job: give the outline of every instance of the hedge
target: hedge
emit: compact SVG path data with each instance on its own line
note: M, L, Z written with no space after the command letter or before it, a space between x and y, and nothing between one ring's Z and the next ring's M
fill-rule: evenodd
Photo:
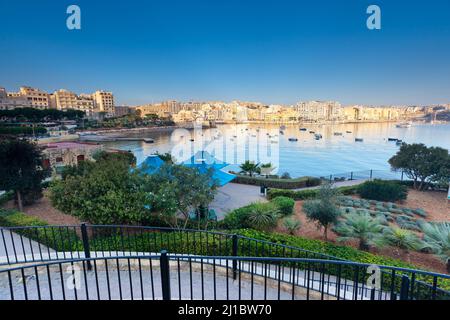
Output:
M316 198L319 192L319 189L310 189L294 191L294 190L270 189L269 189L266 197L270 200L280 196L288 197L294 200L307 200ZM340 191L340 193L344 195L348 195L355 194L358 186L347 186L343 187L336 188Z
M382 201L388 201L392 202L400 200L405 200L407 197L407 187L403 185L396 182L379 180L376 180L371 181L367 181L362 184L358 186L357 192L362 198L367 199Z
M253 177L242 175L236 175L235 180L234 178L233 183L245 184L249 185L264 186L269 188L290 189L303 188L308 187L317 186L321 184L321 180L319 178L311 177L303 177L291 179L272 178L258 177Z
M9 126L0 126L0 134L25 135L39 134L43 134L47 133L47 129L43 127L35 127L34 129L31 127Z

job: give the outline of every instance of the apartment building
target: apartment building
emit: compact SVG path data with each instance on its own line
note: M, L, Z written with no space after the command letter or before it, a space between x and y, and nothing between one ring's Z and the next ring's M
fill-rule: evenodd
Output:
M77 109L77 95L74 93L70 91L63 89L62 89L55 91L51 96L51 103L53 107L53 103L57 110Z
M28 101L30 102L31 106L31 107L39 109L47 109L50 107L49 98L49 94L39 89L25 86L21 87L18 94L22 97L23 97ZM18 95L13 94L12 97L17 97Z
M308 101L306 102L298 102L294 109L298 112L300 122L301 121L315 122L322 121L337 121L342 119L342 107L340 103L335 101Z
M107 117L111 117L115 115L114 102L114 97L112 93L113 92L108 92L100 90L93 93L93 97L96 110L97 111L101 112L105 112Z
M127 115L134 114L135 110L135 108L127 106L115 106L115 116L119 117Z
M5 88L0 87L0 110L11 110L16 108L31 107L31 102L29 101L24 97L17 93L8 93Z
M76 109L79 110L84 111L87 116L89 117L93 115L96 111L96 108L94 99L92 95L88 94L81 94L77 96L76 103Z

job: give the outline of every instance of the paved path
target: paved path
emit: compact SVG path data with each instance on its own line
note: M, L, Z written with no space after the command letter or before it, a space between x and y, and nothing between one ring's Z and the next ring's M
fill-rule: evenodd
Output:
M223 219L226 214L227 213L233 210L250 204L256 202L266 202L267 200L260 192L260 187L258 186L249 185L233 183L228 184L219 188L216 196L214 200L209 206L216 211L219 220ZM351 180L341 181L333 183L333 187L338 188L336 187L352 186L360 184L368 180L366 179L362 180ZM316 186L312 187L295 189L291 189L289 190L298 191L318 188L321 186Z
M48 258L51 253L54 253L54 250L47 247L35 241L3 228L0 228L0 263L11 262L9 263L14 263L17 261L24 261L25 258L30 259L34 258L40 260L44 260Z
M81 300L90 299L96 300L119 299L162 299L161 276L158 258L153 256L152 260L146 259L139 260L122 258L108 260L106 269L105 259L96 260L92 271L85 270L80 262L63 262L46 266L25 268L23 274L20 269L9 272L0 272L0 300L11 300L11 288L15 299L40 299L44 300L55 299ZM236 280L232 280L231 261L215 260L215 267L211 266L212 261L204 259L202 264L194 259L190 264L181 258L179 262L172 260L170 266L171 299L222 299L241 300L256 299L260 300L289 299L321 299L320 293L323 289L325 299L329 298L328 294L337 295L336 278L316 272L307 273L297 268L294 277L291 268L280 269L273 265L251 265L247 262L240 264L241 270L253 271L254 277L243 271ZM341 279L339 295L342 299L353 299L353 281ZM358 300L369 298L366 291L358 290ZM74 277L79 285L75 291L72 285ZM386 293L378 292L384 300L389 297ZM279 278L286 283L282 285L275 279ZM267 282L261 276L267 276ZM307 291L305 287L312 289Z
M248 185L232 183L228 183L228 184L218 189L218 192L214 200L209 207L215 210L218 216L219 220L223 218L227 212L228 212L255 202L267 202L266 198L260 194L260 187Z

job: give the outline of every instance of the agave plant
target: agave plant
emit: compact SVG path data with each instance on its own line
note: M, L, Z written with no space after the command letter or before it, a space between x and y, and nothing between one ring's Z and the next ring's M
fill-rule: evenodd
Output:
M251 176L253 176L254 173L258 173L260 172L260 168L259 163L255 163L252 161L246 160L245 162L240 165L241 172L249 174Z
M368 250L371 245L381 245L382 235L384 228L380 219L371 217L369 213L365 211L359 211L361 212L350 213L345 215L343 220L336 227L334 231L340 235L337 241L346 241L352 239L357 239L359 242L359 249L364 250Z
M301 222L297 219L291 218L287 218L283 220L283 226L289 234L294 235L297 230L301 227Z
M258 203L253 206L252 210L248 213L247 220L255 229L265 231L269 230L275 227L277 223L280 213L276 206L269 203Z
M439 257L446 263L447 267L447 271L450 272L450 222L442 222L440 223L422 223L421 227L424 234L423 240L424 244L423 248L429 249Z
M405 253L411 250L418 250L423 247L423 244L417 235L412 232L408 230L396 227L391 228L385 228L383 235L383 242L389 245L391 245L401 249L405 251Z

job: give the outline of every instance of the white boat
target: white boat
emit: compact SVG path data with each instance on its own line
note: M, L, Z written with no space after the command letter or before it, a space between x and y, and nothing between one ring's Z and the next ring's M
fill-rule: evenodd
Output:
M396 124L396 127L399 128L410 128L411 126L411 122L404 122L402 123Z

